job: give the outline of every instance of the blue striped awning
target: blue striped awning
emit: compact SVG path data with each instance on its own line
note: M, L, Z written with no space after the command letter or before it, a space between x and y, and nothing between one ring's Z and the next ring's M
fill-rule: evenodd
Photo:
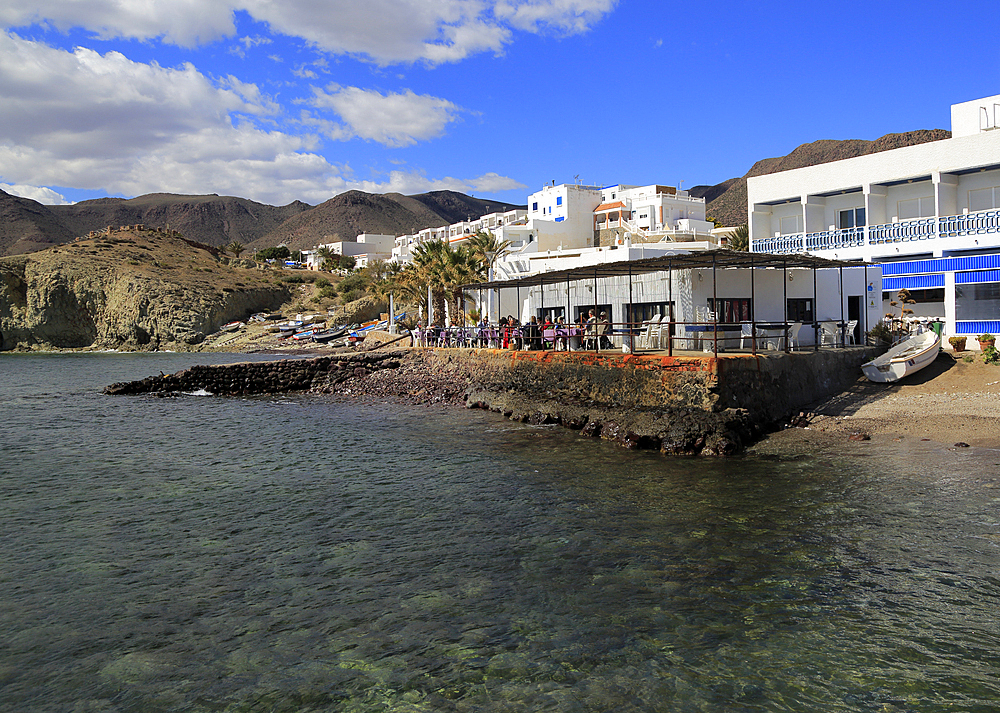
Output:
M940 287L944 287L944 274L935 274L933 275L923 275L903 277L893 277L891 278L883 277L882 284L883 291L890 291L902 289L923 289Z
M955 257L881 263L883 275L904 275L918 273L970 270L986 270L1000 268L1000 254L990 254L977 256Z
M960 272L955 274L955 283L958 284L1000 282L1000 270L986 270L988 271L965 272Z
M977 335L986 333L995 335L1000 333L1000 321L956 321L956 326L955 330L956 334L965 335Z

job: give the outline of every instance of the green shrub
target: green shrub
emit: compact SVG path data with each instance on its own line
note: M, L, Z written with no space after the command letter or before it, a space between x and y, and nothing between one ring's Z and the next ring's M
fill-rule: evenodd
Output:
M962 360L965 363L973 363L975 360L974 356L970 354L964 356Z
M331 299L337 297L337 288L332 285L329 285L319 290L318 297L323 298Z
M314 280L314 285L318 288L325 288L331 285L330 281L325 278L321 277Z
M294 275L283 278L282 281L289 284L302 284L306 281L301 276L297 275Z
M356 300L364 296L364 292L360 290L356 289L352 289L341 293L341 304L347 304Z
M1000 359L1000 351L997 350L995 346L988 346L982 353L984 363L989 364L997 364Z

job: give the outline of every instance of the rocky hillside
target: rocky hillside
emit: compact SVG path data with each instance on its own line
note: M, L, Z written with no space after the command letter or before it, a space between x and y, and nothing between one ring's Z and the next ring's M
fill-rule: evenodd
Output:
M147 230L115 231L94 239L83 239L26 255L0 258L0 349L92 348L130 350L189 349L229 321L245 319L253 313L277 308L289 298L289 290L278 276L256 267L252 260L231 261L217 256L217 251L168 234Z
M689 190L692 195L706 198L707 212L724 226L738 226L748 223L746 178L850 158L897 148L950 138L950 131L935 129L886 135L873 141L861 140L821 140L801 145L786 156L760 160L742 177L730 179L714 186L696 186Z
M33 200L10 195L0 189L0 255L29 253L71 240L76 235L52 213L51 207L43 205Z

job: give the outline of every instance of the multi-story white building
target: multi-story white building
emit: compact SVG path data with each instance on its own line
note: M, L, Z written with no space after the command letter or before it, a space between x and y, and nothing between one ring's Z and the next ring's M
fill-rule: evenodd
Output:
M599 243L603 245L612 243L627 232L632 239L647 242L663 240L675 242L697 240L709 240L714 224L706 220L706 205L704 199L692 197L688 192L664 185L628 186L620 184L602 189L601 203L594 211L594 230L599 236Z
M883 294L863 295L869 306L881 300L884 313L900 310L887 304L900 288L907 288L917 303L913 307L916 316L944 317L946 334L1000 333L1000 95L954 105L951 109L952 138L748 179L748 199L751 251L783 254L808 252L818 256L881 263Z

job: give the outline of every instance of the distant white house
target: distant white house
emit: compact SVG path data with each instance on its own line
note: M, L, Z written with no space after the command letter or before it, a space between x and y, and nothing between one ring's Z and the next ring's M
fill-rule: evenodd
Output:
M365 267L370 262L376 260L389 260L392 256L392 250L396 237L392 235L362 233L357 236L356 241L339 241L319 245L311 250L303 251L303 261L309 269L320 269L323 260L318 257L318 251L322 248L327 248L332 254L355 257L356 261L356 267Z
M996 95L951 106L952 138L748 179L751 251L783 254L810 253L818 256L880 263L884 277L880 294L855 295L885 313L891 311L889 302L900 288L907 288L916 302L915 315L944 318L946 334L1000 333L1000 95Z

